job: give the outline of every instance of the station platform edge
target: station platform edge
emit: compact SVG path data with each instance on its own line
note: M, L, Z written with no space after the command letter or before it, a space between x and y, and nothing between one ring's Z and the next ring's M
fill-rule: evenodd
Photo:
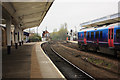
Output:
M42 78L61 78L65 79L65 78L61 72L59 70L54 64L51 60L45 53L41 47L41 43L42 44L46 42L38 42L40 43L36 43L36 54L38 61L40 69L40 71Z

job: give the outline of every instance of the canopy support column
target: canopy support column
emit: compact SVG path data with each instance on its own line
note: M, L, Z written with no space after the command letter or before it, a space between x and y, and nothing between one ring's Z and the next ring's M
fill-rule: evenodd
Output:
M19 27L15 26L15 48L18 49L18 28Z
M11 52L11 18L7 19L6 18L6 23L7 35L7 53L10 54Z
M22 46L24 42L23 39L24 41L24 33L22 29Z
M22 43L21 36L21 29L19 29L19 46L21 46L21 41Z

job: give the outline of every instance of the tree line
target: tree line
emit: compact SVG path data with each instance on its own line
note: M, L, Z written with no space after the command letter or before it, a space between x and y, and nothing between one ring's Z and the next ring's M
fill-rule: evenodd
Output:
M67 23L63 23L65 24L61 24L61 26L59 30L57 32L57 29L54 29L52 33L50 33L50 36L52 40L66 40L66 37L68 37L67 32L68 32L67 27Z

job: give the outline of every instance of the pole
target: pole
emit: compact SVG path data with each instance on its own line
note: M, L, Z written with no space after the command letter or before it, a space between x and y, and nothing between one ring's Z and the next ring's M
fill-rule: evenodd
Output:
M37 28L37 37L38 35L38 26Z

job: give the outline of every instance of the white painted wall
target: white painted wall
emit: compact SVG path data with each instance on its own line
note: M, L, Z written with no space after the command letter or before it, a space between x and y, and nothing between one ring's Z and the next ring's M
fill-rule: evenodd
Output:
M42 41L46 41L46 38L42 38Z
M26 36L26 42L30 39L28 38L30 37Z
M71 36L70 34L70 41L73 41L73 31Z

